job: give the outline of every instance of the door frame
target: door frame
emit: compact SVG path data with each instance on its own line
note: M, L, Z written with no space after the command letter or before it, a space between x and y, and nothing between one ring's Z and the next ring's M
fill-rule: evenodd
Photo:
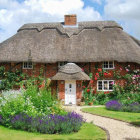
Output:
M76 85L76 80L65 80L65 105L76 105ZM75 86L71 86L74 87L75 87L75 102L74 100L75 103L73 104L66 104L66 91L67 93L66 89L66 85L69 83L73 84L71 85L75 84Z

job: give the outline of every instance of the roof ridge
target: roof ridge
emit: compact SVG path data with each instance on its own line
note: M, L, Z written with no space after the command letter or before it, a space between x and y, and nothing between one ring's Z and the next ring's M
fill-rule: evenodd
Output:
M121 26L114 21L85 21L81 22L78 22L78 26L73 28L68 27L67 29L67 27L63 27L63 23L61 22L45 23L34 23L24 24L20 29L19 27L18 32L22 31L23 30L38 30L36 31L40 32L45 29L55 29L59 32L64 35L68 35L66 36L71 37L73 35L78 35L82 30L87 29L92 29L96 28L100 30L98 31L101 31L106 28L119 28L124 29ZM71 30L72 28L73 30L73 31Z

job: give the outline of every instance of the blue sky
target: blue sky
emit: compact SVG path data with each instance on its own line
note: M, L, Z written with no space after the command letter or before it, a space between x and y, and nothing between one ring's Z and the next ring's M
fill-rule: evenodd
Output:
M64 15L67 14L77 14L78 20L78 21L107 20L114 20L120 24L124 29L125 32L127 32L137 38L140 39L140 10L139 6L140 4L140 0L0 0L0 42L4 41L5 40L16 33L19 27L20 28L23 24L27 23L44 22L57 22L64 21Z

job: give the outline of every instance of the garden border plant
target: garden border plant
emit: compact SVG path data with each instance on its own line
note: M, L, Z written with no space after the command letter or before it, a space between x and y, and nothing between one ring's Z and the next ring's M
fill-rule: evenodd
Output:
M140 70L138 69L135 70L131 69L130 65L129 65L124 68L120 67L119 71L115 69L110 71L102 69L103 68L98 68L98 66L96 66L95 75L89 74L91 75L91 79L89 83L85 82L83 82L83 86L84 94L83 92L84 100L86 105L91 104L89 103L94 104L99 105L97 104L102 104L102 105L111 100L118 100L122 102L124 104L128 104L136 102L140 103ZM119 83L113 85L113 91L105 91L107 92L101 91L96 91L96 90L93 85L95 79L95 81L108 78L113 76L114 79L119 80L123 80L125 81L125 85L123 86L119 85ZM124 75L119 74L123 71L121 70L124 70L128 73Z
M50 88L50 80L48 79L44 79L40 76L41 77L31 77L29 78L25 81L21 81L20 83L20 87L21 87L20 91L3 91L0 100L0 124L5 126L7 127L34 132L46 133L50 134L59 133L66 133L77 132L81 127L84 122L84 119L79 115L73 112L69 113L67 112L63 109L62 108L60 103L55 96L52 96Z

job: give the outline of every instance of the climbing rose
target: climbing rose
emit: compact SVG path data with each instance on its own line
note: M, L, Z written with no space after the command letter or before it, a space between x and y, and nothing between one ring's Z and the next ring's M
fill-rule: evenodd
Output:
M109 75L105 72L104 75L105 76Z
M94 83L93 82L93 80L90 80L90 84Z
M111 73L108 73L108 76L111 76Z
M97 77L95 75L95 80L97 80Z
M98 72L101 72L103 70L100 68L98 68Z
M95 75L99 77L99 73L95 73L97 74Z
M108 91L106 92L104 92L104 94L108 94L110 92Z
M83 88L86 88L84 85Z
M90 92L90 89L87 89L87 92Z
M122 68L120 67L121 72L122 70Z

